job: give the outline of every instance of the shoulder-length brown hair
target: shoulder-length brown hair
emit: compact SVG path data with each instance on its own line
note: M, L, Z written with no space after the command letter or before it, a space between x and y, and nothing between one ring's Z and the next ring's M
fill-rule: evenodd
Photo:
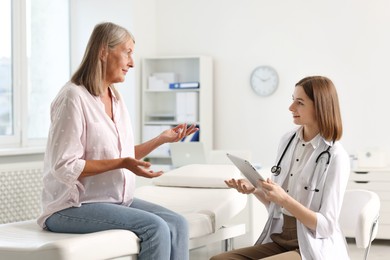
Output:
M320 135L324 137L327 141L336 141L341 139L343 130L339 102L337 92L335 87L332 81L326 77L320 76L310 76L312 77L307 77L299 81L295 86L302 86L307 96L314 102L315 112L319 127Z
M113 23L107 22L105 23L97 24L94 29L91 35L85 51L84 56L80 65L76 72L75 72L71 78L72 82L78 85L83 85L93 96L99 96L103 90L103 84L106 72L106 63L102 61L101 56L102 50L107 50L127 41L127 40L132 39L135 43L133 35L129 31L122 27Z

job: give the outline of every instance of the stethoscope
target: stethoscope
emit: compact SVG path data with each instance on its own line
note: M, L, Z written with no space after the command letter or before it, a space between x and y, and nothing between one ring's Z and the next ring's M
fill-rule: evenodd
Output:
M277 165L274 165L271 169L271 173L273 173L275 177L276 176L280 175L281 171L281 167L280 165L288 149L296 135L296 133L294 133L292 137L291 137L278 162L277 161ZM326 150L320 153L317 157L315 162L316 162L317 165L321 157L326 156L327 158L326 165L329 165L331 157L330 151L331 145L329 145ZM308 190L318 192L319 190L320 189L314 188L314 189L308 186L304 186L305 190Z

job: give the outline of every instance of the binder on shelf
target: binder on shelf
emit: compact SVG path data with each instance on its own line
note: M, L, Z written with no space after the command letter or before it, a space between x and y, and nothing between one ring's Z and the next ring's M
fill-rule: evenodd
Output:
M173 82L175 83L170 83L169 86L170 89L186 89L199 88L200 84L199 82Z
M198 113L199 109L198 105L199 101L198 93L194 92L177 92L176 95L176 121L181 122L194 122L198 121Z

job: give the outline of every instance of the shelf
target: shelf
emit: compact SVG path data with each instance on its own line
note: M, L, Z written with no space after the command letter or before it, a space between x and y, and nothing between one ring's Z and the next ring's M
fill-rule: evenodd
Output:
M147 125L178 125L184 123L191 124L191 125L195 123L196 125L200 125L200 122L199 121L195 122L185 122L171 121L167 121L161 120L159 121L145 121L144 124Z
M153 114L148 114L145 116L150 117L165 118L174 118L175 116L174 114L168 113L155 113Z
M213 73L212 58L204 56L182 56L180 57L150 57L142 59L141 92L141 134L142 142L149 140L162 131L183 123L196 124L202 130L199 139L204 145L206 152L212 149L213 143ZM199 88L169 89L166 85L169 82L199 82ZM169 145L157 148L164 156L155 156L152 154L146 157L153 159L152 163L156 161L170 161ZM155 84L152 89L149 84Z
M186 92L200 92L200 89L198 88L195 88L191 89L169 89L163 90L159 89L153 90L155 89L147 89L146 88L145 93L169 93Z
M146 157L146 158L161 159L170 159L171 157L167 155L149 155L147 156Z

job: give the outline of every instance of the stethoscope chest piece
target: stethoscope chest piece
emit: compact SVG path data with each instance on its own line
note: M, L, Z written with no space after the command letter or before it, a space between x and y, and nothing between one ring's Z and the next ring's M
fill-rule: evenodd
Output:
M275 174L273 175L276 176L280 175L281 171L281 167L278 165L274 165L271 169L271 173Z

